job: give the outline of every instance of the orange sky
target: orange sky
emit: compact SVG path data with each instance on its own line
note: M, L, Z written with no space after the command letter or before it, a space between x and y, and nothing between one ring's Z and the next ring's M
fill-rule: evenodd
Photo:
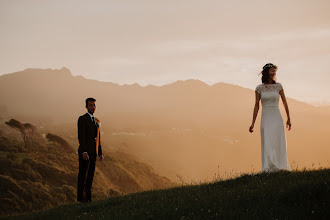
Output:
M258 74L265 63L272 62L279 66L277 79L284 85L287 96L315 104L330 105L330 75L328 64L330 57L330 1L325 0L253 1L197 1L193 0L167 1L132 1L98 1L66 1L28 0L24 1L12 0L1 0L0 5L0 75L17 71L32 67L37 68L59 68L66 66L75 75L82 75L87 78L124 84L138 83L142 85L154 84L161 85L181 79L198 79L210 84L221 82L231 83L253 89L261 82Z

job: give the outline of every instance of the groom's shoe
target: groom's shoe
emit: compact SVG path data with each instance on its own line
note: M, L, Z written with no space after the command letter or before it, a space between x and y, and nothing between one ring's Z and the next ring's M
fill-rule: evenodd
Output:
M84 203L86 203L88 201L84 199L79 199L81 200L77 200L77 202Z
M84 203L88 202L86 201L86 197L84 195L81 199L81 197L77 198L77 202Z
M91 196L87 196L86 198L86 202L92 202Z

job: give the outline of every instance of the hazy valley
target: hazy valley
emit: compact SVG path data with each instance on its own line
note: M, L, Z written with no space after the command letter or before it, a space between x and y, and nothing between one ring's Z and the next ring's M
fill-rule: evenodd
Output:
M3 115L8 115L1 122L11 117L43 127L47 127L54 133L60 135L70 141L74 147L78 148L76 124L78 117L85 113L84 100L88 97L93 97L97 99L97 105L96 116L101 119L103 133L102 137L103 147L111 152L116 151L125 152L136 157L141 161L151 165L157 173L178 182L184 182L212 180L216 174L224 177L238 174L242 172L261 171L259 123L261 110L260 110L254 133L250 135L248 128L251 122L254 103L254 90L224 83L218 83L211 86L197 80L178 81L174 83L158 87L154 86L123 85L86 79L80 76L73 76L67 68L60 70L44 69L28 69L23 71L0 76L0 90ZM291 131L287 133L289 161L294 168L329 166L330 144L329 132L330 128L330 107L316 107L289 98L288 103L290 108L293 127ZM287 118L281 106L284 123Z

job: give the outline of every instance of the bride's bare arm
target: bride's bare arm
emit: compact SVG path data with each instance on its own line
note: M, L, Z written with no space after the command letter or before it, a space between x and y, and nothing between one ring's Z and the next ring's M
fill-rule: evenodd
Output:
M284 92L283 88L280 92L279 92L284 106L287 116L287 124L288 130L291 130L291 126L290 115L288 106Z
M252 134L254 126L256 119L259 109L260 98L260 94L257 92L255 92L255 104L253 114L252 124L249 129L249 130Z

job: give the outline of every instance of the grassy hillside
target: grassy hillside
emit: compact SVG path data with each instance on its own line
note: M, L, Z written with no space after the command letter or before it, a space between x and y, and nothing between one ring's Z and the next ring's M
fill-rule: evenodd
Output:
M164 190L150 191L122 196L113 197L108 199L86 204L69 204L48 210L23 216L11 217L8 219L93 219L133 219L140 218L147 219L151 218L156 219L209 219L214 218L227 219L325 219L330 216L330 169L323 169L321 170L268 173L253 175L245 175L234 179L207 184L189 186L185 186Z
M76 190L78 170L78 157L76 153L77 146L73 147L69 145L63 146L49 142L35 131L33 142L23 143L19 133L6 125L0 125L0 190L1 194L0 201L0 215L11 215L17 213L29 212L52 207L62 204L76 201ZM96 200L113 196L137 192L146 190L166 188L173 185L167 178L157 175L150 166L125 153L118 152L112 152L105 150L105 159L101 162L97 160L95 175L92 188L93 196L93 200Z

